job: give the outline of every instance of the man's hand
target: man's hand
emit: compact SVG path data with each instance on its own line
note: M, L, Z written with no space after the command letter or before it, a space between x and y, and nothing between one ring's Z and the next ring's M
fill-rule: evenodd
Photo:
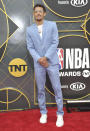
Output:
M44 67L48 67L49 65L46 57L43 57L38 60L39 64L43 66Z

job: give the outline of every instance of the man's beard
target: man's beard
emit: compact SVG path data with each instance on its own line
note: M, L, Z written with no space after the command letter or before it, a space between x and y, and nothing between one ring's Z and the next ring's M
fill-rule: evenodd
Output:
M43 20L41 19L36 19L36 21L40 22L41 21Z
M39 22L43 20L43 18L39 18L41 19L36 18L36 22L37 20ZM38 16L42 17L39 15L38 15Z

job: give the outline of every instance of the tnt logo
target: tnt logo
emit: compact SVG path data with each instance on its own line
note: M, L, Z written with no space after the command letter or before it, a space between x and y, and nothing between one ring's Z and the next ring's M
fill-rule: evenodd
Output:
M64 68L64 50L61 48L57 48L57 52L59 59L59 68L60 70Z
M16 77L20 77L26 74L27 70L27 64L23 59L17 58L15 59L13 59L9 64L8 69L10 74Z

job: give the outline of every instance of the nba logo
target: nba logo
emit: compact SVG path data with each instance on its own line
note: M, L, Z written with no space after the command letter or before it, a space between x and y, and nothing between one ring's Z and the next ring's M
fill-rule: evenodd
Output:
M64 67L64 50L61 48L57 48L57 52L59 60L59 70L63 69Z

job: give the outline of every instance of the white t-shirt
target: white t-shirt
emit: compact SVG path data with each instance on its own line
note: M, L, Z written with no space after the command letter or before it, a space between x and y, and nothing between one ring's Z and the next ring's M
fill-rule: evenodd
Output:
M42 26L44 25L39 25L38 27L38 31L40 35L41 39L42 37Z

